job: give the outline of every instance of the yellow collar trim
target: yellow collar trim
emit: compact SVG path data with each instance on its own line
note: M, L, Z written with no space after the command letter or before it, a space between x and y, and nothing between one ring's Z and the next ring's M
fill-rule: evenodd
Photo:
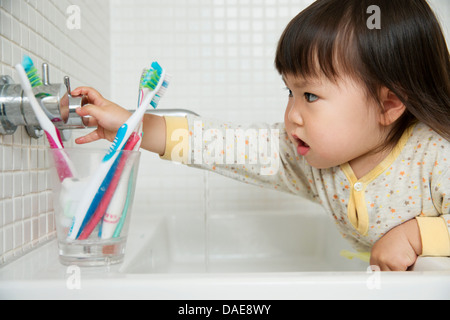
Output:
M369 227L369 218L364 195L367 185L381 174L386 171L398 157L411 136L415 126L412 126L405 131L397 144L388 156L366 175L358 180L354 172L349 163L345 163L340 166L352 186L349 202L347 215L351 223L360 234L367 235Z

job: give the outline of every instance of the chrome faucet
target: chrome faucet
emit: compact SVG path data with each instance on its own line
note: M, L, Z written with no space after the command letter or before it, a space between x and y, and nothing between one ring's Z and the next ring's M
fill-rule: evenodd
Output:
M88 98L84 96L75 97L71 95L70 78L66 76L63 84L50 84L48 64L44 63L42 66L42 79L43 85L33 88L33 92L38 99L45 113L58 129L62 130L62 134L63 138L70 134L64 134L64 130L79 129L86 129L88 124L87 118L80 117L75 110L80 107L82 107L88 103ZM43 132L28 100L22 89L20 84L15 84L10 76L0 76L0 135L10 135L14 134L18 126L25 126L26 130L30 137L38 139L43 136ZM158 109L156 110L149 110L145 113L155 114L161 116L176 116L197 115L196 113L185 109ZM131 113L135 110L129 110Z
M82 118L75 113L75 109L79 107L83 107L88 101L86 96L72 97L70 89L70 81L69 77L65 77L64 84L50 84L48 64L44 63L42 67L43 71L42 76L43 85L33 88L33 92L40 102L43 109L46 114L59 130L86 128L86 119ZM31 107L28 99L24 93L20 84L14 84L12 78L8 76L0 76L0 134L4 134L9 135L14 134L18 126L25 126L28 134L34 138L40 138L43 134L38 121Z

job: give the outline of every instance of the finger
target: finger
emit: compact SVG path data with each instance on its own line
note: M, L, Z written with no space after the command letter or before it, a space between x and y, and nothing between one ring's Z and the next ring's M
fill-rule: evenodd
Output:
M83 123L86 127L91 128L98 127L99 125L98 120L96 118L88 116L83 116Z
M404 265L400 264L392 264L387 267L391 270L389 271L406 271L407 269L408 268Z
M78 96L83 95L87 96L90 103L97 104L98 104L105 99L104 98L96 89L89 87L79 87L72 91L72 95L74 96Z
M82 117L88 117L86 116L94 117L96 122L91 125L95 125L97 124L97 120L96 119L100 118L100 117L102 113L102 109L99 107L95 105L91 104L87 104L82 107L76 108L76 110L75 110L78 115Z
M100 139L101 139L98 130L96 130L84 136L75 139L75 143L80 144L84 144L96 141Z
M375 255L373 254L372 253L370 260L370 266L373 272L374 271L390 271L390 270L389 266L380 259L377 259Z
M378 264L370 263L370 269L372 272L385 271L386 267L384 265L380 264Z
M375 258L375 255L372 251L372 254L371 254L369 262L370 266L373 266L378 267L379 263L378 264L378 259Z
M380 267L380 271L393 271L393 269L387 264L382 264L378 267Z
M96 89L89 87L78 87L72 91L72 95L92 95L101 96L101 95Z

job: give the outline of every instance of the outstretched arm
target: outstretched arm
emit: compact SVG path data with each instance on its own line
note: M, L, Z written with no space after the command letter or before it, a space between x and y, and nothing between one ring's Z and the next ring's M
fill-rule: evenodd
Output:
M76 110L77 114L84 117L89 116L88 127L97 127L97 129L86 135L75 140L76 144L83 144L92 142L101 139L106 139L112 142L114 139L118 130L126 121L131 115L129 111L106 99L95 89L87 87L81 87L72 91L72 96L85 95L88 97L88 104L83 107ZM166 128L164 118L159 116L145 114L143 121L143 130L144 134L141 148L163 155L165 151L165 142Z

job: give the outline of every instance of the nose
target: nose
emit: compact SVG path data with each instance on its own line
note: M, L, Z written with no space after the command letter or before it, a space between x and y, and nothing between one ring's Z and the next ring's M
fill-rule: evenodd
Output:
M296 104L294 99L292 99L292 103L291 101L289 108L288 106L288 120L292 123L299 125L303 125L303 119L301 113L300 106L297 104Z

